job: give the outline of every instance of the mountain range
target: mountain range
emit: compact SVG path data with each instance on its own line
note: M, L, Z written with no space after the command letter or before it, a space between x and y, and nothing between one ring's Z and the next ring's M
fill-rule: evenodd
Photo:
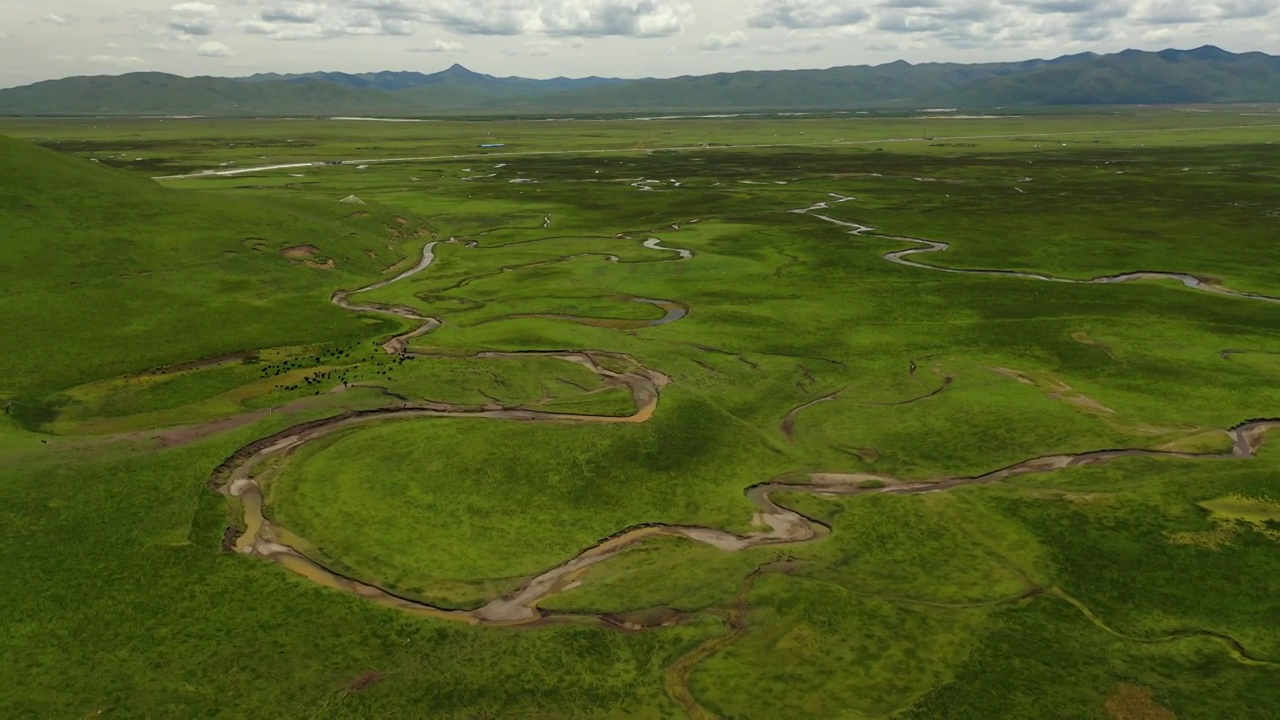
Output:
M1258 52L1235 54L1211 45L1191 50L1127 51L1105 55L1086 53L1045 60L973 64L904 62L811 70L747 71L663 79L561 78L541 80L480 74L458 65L432 75L415 72L260 74L245 78L186 77L152 72L52 80L0 91L0 116L110 115L303 116L351 115L401 117L446 114L515 114L656 111L909 109L929 106L970 107L1187 103L1280 102L1280 58Z

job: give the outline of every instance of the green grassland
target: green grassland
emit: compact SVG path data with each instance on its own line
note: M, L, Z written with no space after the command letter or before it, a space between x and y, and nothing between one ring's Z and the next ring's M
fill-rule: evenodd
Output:
M1279 297L1274 238L1280 207L1278 132L1266 118L1227 112L1121 110L1104 114L936 121L844 118L585 122L2 121L0 131L46 146L4 140L0 368L0 549L7 575L0 611L15 621L0 635L0 716L568 717L1115 718L1132 698L1179 718L1266 717L1280 699L1277 447L1231 458L1233 426L1280 415L1280 304L1201 291L1167 280L1092 285L941 271L946 268L1031 272L1077 281L1137 270L1194 273L1240 291ZM815 540L727 551L680 537L651 538L582 571L539 606L560 622L496 628L418 617L320 586L254 556L222 551L245 517L208 485L216 467L241 447L304 422L425 402L452 409L443 416L373 420L306 443L263 472L267 517L324 567L406 598L448 608L475 609L625 529L657 523L750 533L762 527L746 488L779 479L797 486L771 499L830 529ZM927 493L825 497L807 488L812 473L867 473L864 487L977 476L1035 458L1110 448L1222 455L1130 457ZM386 314L343 310L329 298L405 271L434 241L430 268L349 301L407 309L443 322L397 357L381 345L420 323ZM669 378L652 417L631 423L548 419L547 412L620 420L638 411L631 393L607 375L546 352L589 352L613 374L646 368ZM154 182L147 176L238 165L468 154L496 137L517 154L285 169ZM951 243L948 250L910 257L939 271L887 262L883 255L915 244L893 236ZM668 301L689 311L676 322L640 299ZM542 412L535 421L471 416L480 412ZM817 216L881 228L857 236Z
M29 140L66 152L95 157L107 164L161 174L327 160L354 160L465 155L467 160L505 162L526 153L578 152L593 157L633 159L635 150L783 144L812 148L841 144L870 152L895 150L904 143L912 145L912 153L978 156L994 150L1058 152L1062 143L1114 147L1170 145L1191 146L1271 139L1280 118L1274 107L1243 106L1212 113L1186 109L1147 108L1095 109L1084 115L1062 114L943 118L927 116L842 116L832 117L617 120L372 122L322 119L303 120L165 119L94 118L28 120L0 118L0 134ZM298 185L309 183L310 170L293 170L257 180L289 183L288 173L309 173ZM424 177L438 176L447 169L435 164L421 169ZM481 144L501 143L505 147L484 149Z

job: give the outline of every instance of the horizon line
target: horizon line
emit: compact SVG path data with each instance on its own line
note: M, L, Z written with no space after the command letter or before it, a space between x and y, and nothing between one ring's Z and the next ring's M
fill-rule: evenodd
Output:
M1180 48L1168 47L1157 50L1145 50L1131 48L1105 53L1086 51L1065 54L1053 57L1035 57L1019 60L972 62L961 62L940 60L920 62L913 62L902 58L886 62L873 64L867 63L782 69L753 70L749 69L661 76L622 77L618 76L573 76L559 75L545 78L514 75L493 75L468 68L460 62L455 62L442 69L430 72L418 70L393 70L389 69L369 71L317 70L300 72L258 71L245 75L186 75L158 70L137 70L126 72L50 77L18 85L0 87L0 91L28 87L44 83L75 79L118 78L136 75L161 75L186 79L204 78L234 80L245 80L262 75L275 75L285 78L295 78L318 74L342 74L356 77L386 73L413 74L428 76L443 74L455 69L460 69L476 75L498 79L519 79L539 81L600 79L627 82L705 77L743 73L772 73L817 72L848 68L878 68L896 65L905 65L913 67L937 65L979 66L984 65L1009 65L1034 62L1052 62L1070 58L1092 58L1117 56L1129 53L1157 54L1170 53L1190 53L1207 50L1215 50L1232 56L1261 55L1268 57L1279 57L1260 50L1229 51L1211 42L1192 48Z

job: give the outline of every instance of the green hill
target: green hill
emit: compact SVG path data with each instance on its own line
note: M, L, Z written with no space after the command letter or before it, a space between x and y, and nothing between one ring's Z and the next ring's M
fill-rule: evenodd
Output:
M413 109L389 93L320 81L302 82L276 81L253 83L224 78L204 77L187 78L163 73L132 73L119 76L76 77L42 82L28 86L0 91L0 115L197 115L222 116L360 114L403 114Z
M599 77L575 78L560 77L542 80L513 77L499 77L473 72L457 63L445 70L430 74L400 71L387 71L368 73L318 72L299 74L280 74L272 73L258 74L244 79L251 82L282 81L293 82L323 81L359 88L398 91L428 87L449 86L455 88L470 86L487 89L489 96L499 96L508 91L516 95L534 95L604 85L624 83L629 81ZM465 104L468 95L462 94L455 100L455 104Z
M1236 55L1211 46L1188 51L1170 50L1152 53L1129 50L1111 55L1082 54L1053 60L965 65L941 63L913 65L902 61L883 65L810 70L722 73L707 76L638 81L624 85L589 88L540 99L528 105L553 103L563 108L581 110L645 109L650 110L723 109L831 109L945 106L982 107L1021 105L1062 105L1257 102L1280 101L1280 58L1258 53Z
M627 109L650 110L721 109L838 109L875 106L905 106L954 91L975 79L982 79L1017 70L1010 64L961 65L953 64L912 65L903 61L886 65L831 68L823 70L750 71L656 80L642 80L622 85L613 85L566 92L524 103L516 101L510 104L534 107L551 104L561 108L579 110L606 110Z
M377 216L347 220L351 207L334 202L332 206L225 196L207 192L170 190L137 176L0 136L0 277L5 278L0 298L0 406L13 405L38 420L40 406L52 392L77 383L179 361L220 355L249 347L265 347L355 335L362 325L327 301L331 289L376 276L394 258L387 255L384 227ZM333 269L320 269L282 257L280 249L302 244L315 246L317 262L333 261ZM365 251L386 255L374 260Z
M464 112L480 114L730 110L839 110L863 108L976 107L1046 105L1266 102L1280 101L1280 58L1259 53L1235 54L1210 46L1192 50L1168 50L1154 53L1129 50L1110 55L1079 54L1051 60L974 64L895 62L877 66L840 67L818 70L754 71L626 81L597 78L537 80L514 77L501 78L474 72L458 65L431 75L410 72L350 74L259 75L244 79L186 78L156 73L138 73L112 77L71 78L0 91L0 115L117 115L184 114L217 116L344 115L410 116L446 112Z
M1189 51L1168 50L1157 53L1126 51L1113 55L1089 58L1080 62L1042 66L1024 73L986 78L959 89L948 99L956 105L1047 105L1272 102L1280 101L1280 58L1260 53L1232 54L1212 46Z

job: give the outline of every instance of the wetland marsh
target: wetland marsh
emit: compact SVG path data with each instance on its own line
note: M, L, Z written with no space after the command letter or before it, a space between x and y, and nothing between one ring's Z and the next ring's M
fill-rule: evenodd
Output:
M947 137L918 138L911 119L717 118L564 123L277 121L3 121L0 132L46 148L5 140L13 205L62 206L42 226L11 220L12 258L49 258L0 299L16 349L3 352L5 557L28 587L0 592L0 608L19 621L6 637L6 713L21 715L271 713L287 716L593 717L1106 718L1135 698L1181 717L1262 717L1275 704L1280 655L1275 425L1280 424L1279 150L1270 117L1129 110L1095 115L952 120ZM118 648L118 661L91 672L69 643ZM78 257L48 238L75 230L87 249ZM509 146L492 154L459 151L494 136ZM64 352L87 318L82 354ZM95 282L80 280L84 262L102 268Z

